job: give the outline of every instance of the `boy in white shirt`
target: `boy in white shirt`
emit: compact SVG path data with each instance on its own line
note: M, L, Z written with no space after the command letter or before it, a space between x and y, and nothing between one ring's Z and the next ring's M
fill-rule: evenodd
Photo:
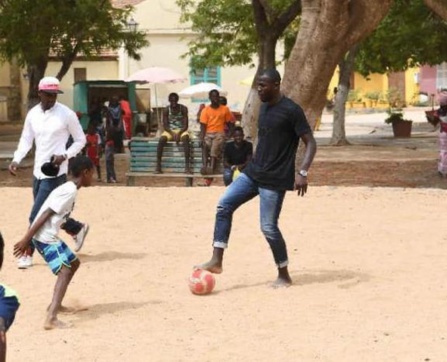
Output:
M65 183L53 190L40 209L33 223L28 230L25 236L19 242L14 245L14 255L18 257L22 256L26 251L30 244L31 239L34 246L42 256L49 266L54 274L57 275L57 279L51 304L48 309L47 316L44 325L44 329L65 328L69 326L57 319L57 315L61 308L62 302L68 286L80 263L76 256L58 235L61 225L69 218L70 214L73 209L78 189L82 187L87 187L91 185L94 171L94 166L91 160L85 156L78 156L72 160L71 168L72 180Z

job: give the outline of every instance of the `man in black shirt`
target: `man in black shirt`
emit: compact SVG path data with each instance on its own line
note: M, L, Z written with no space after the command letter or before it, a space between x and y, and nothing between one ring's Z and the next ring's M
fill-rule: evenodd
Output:
M244 133L242 127L238 126L233 129L233 142L226 143L224 151L224 167L223 176L225 187L232 183L234 173L242 171L246 166L252 158L253 150L252 144L244 139Z
M227 248L232 222L232 217L235 210L244 203L259 195L260 199L260 207L261 229L272 250L273 256L278 269L278 277L272 286L277 287L286 287L291 285L292 281L288 271L288 257L285 241L278 227L278 221L286 191L296 189L298 196L305 196L308 187L307 174L316 152L316 143L302 108L280 92L281 77L275 69L266 69L258 78L258 94L263 103L260 110L258 125L258 144L254 156L242 173L226 190L218 203L215 223L213 245L213 255L209 262L195 267L215 273L222 273L223 251ZM306 149L300 169L295 171L295 157L300 138L304 142Z

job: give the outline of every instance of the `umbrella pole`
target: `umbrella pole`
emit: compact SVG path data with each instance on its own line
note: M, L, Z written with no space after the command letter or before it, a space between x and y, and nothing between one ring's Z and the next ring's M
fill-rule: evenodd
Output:
M154 85L155 103L156 107L157 121L158 123L157 132L156 134L158 138L161 134L161 129L162 121L160 117L160 112L158 106L158 99L157 90L157 86L155 83Z

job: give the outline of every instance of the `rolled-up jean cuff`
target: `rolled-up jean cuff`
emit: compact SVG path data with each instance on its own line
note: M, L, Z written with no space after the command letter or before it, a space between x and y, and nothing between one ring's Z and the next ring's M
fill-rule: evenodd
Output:
M225 249L228 247L228 244L224 242L216 241L213 242L213 247Z
M287 266L288 266L288 262L287 260L283 262L282 262L277 265L279 269L280 268L283 268Z

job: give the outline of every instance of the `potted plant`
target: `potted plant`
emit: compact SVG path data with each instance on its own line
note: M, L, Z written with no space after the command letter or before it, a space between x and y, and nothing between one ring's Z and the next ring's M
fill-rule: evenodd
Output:
M402 111L403 110L390 108L387 110L388 116L385 120L385 123L392 124L394 137L411 137L412 121L404 119Z

